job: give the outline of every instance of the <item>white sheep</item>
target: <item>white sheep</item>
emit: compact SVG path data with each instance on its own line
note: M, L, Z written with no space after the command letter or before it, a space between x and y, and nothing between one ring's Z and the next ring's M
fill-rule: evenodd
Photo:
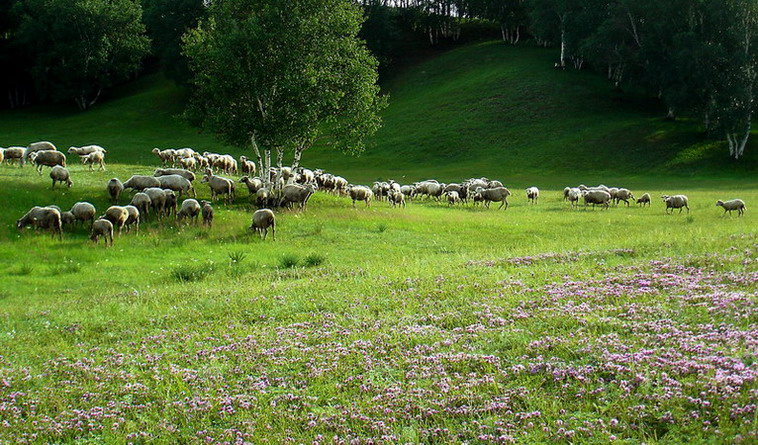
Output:
M97 244L100 237L104 237L105 241L105 246L113 246L113 236L114 228L112 223L106 219L102 218L95 221L92 226L91 230L90 239Z
M511 192L505 187L498 187L489 189L485 189L481 188L477 188L473 196L474 202L483 202L485 207L489 208L491 202L502 202L498 209L502 209L504 207L506 211L509 205L507 198L511 196Z
M570 203L572 207L574 207L578 206L579 201L582 196L582 191L578 188L570 188L566 196L566 198Z
M388 200L392 207L400 206L401 207L406 207L406 202L405 195L401 191L393 190L388 191Z
M211 201L216 200L219 195L226 196L226 200L230 203L233 203L235 192L235 183L230 179L215 175L210 170L206 170L206 173L200 181L204 183L208 183L211 191Z
M176 195L173 190L168 189L164 189L164 195L166 199L164 206L164 215L169 216L176 215L177 209L178 199Z
M165 189L169 189L173 191L178 192L181 198L182 193L188 193L192 195L192 196L196 196L196 192L190 181L184 177L179 175L166 175L157 177L161 188Z
M248 230L254 230L260 234L263 241L267 236L269 227L271 228L273 240L275 241L276 225L275 216L272 210L268 209L260 209L255 212L252 217L252 223Z
M107 186L107 190L112 202L115 203L118 201L120 196L124 189L123 183L117 178L113 178L108 181Z
M150 187L143 190L143 192L149 197L151 208L155 211L155 215L159 217L163 216L164 209L166 202L166 194L164 190L158 187Z
M129 217L129 211L125 207L119 206L110 206L106 211L104 215L99 218L106 219L112 223L115 228L118 228L119 233L121 233Z
M140 212L137 207L132 205L128 205L123 207L128 211L128 216L125 225L127 232L130 232L132 226L135 225L138 232L139 231L140 217Z
M185 199L182 203L180 209L177 213L177 220L180 221L184 218L188 218L192 221L196 223L200 214L202 210L201 206L196 199Z
M157 148L153 148L152 153L156 155L164 166L171 164L174 162L175 155L175 151L173 149L169 149L161 150Z
M3 153L6 163L11 164L18 161L19 167L23 167L24 163L24 155L26 148L14 146L3 149Z
M636 200L637 204L642 206L643 207L644 207L646 203L649 207L651 203L651 197L649 193L644 193L640 198Z
M347 192L350 197L352 201L353 208L355 208L356 201L365 201L366 207L369 207L373 194L372 190L365 186L358 185L348 187Z
M23 158L22 159L22 164L28 159L31 154L40 151L57 151L56 146L50 142L46 141L41 141L39 142L35 142L28 145L24 150Z
M94 222L95 218L96 210L95 206L88 202L76 202L70 210L71 214L75 217L75 221L83 223L87 221Z
M98 171L105 171L105 164L104 160L105 158L105 153L102 151L94 151L86 155L81 156L81 161L83 165L89 165L89 170L93 170L93 165L99 165Z
M52 188L55 188L56 182L65 183L69 189L73 185L73 181L70 178L70 174L68 170L64 167L57 165L51 169L50 173L50 177L52 180Z
M240 168L242 173L247 175L254 176L256 172L256 165L253 161L248 159L246 156L242 155L239 161Z
M592 203L593 211L596 205L602 205L606 209L608 209L610 205L611 197L610 193L604 190L600 189L588 189L582 192L584 198L585 206Z
M528 202L530 202L533 204L537 204L540 192L538 188L533 186L531 187L530 187L525 190Z
M688 214L690 211L688 204L688 200L687 196L683 195L676 195L672 196L666 195L662 195L661 197L666 205L666 213L669 213L669 209L671 209L671 213L673 214L674 209L680 209L680 214L685 207Z
M733 199L725 202L720 200L717 201L716 206L720 206L724 209L724 213L722 216L729 212L730 216L732 211L737 210L738 212L738 216L743 216L746 209L744 201L740 199Z
M193 182L196 178L196 175L191 171L185 169L173 168L159 168L154 171L154 176L156 177L172 175L178 175L183 177L189 181Z
M142 191L148 188L160 188L160 182L157 177L150 176L138 175L134 175L127 180L127 181L123 183L123 187L138 191Z
M107 154L107 150L101 146L97 145L87 145L82 147L71 146L68 150L68 154L74 154L80 156L87 155L96 151L100 151Z
M620 201L624 201L627 206L630 206L629 200L634 200L634 196L632 192L625 188L618 188L613 196L613 197L617 205Z
M43 207L35 206L17 221L16 222L16 227L20 230L27 226L31 226L36 229L49 229L53 234L53 236L58 233L59 239L62 239L62 219L60 209L53 206Z
M37 171L41 176L43 166L53 167L57 165L64 167L66 167L66 155L60 152L52 150L43 150L41 151L35 151L29 155L29 159L36 167Z
M460 196L458 192L458 191L453 190L449 190L445 192L445 193L446 198L447 196L448 206L452 206L456 204L461 202Z
M203 225L207 225L211 228L214 217L214 210L212 206L208 201L202 200L200 203L202 210Z
M247 176L244 176L238 181L246 185L250 195L251 196L255 195L259 189L261 189L264 185L261 179L257 178L251 178Z
M141 215L144 215L145 219L149 214L149 210L151 206L151 199L147 193L141 192L137 192L133 197L129 205L136 207L139 211Z

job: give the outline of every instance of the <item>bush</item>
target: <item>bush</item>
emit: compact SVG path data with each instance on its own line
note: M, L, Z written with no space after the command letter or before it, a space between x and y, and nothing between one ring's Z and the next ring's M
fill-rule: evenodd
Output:
M213 263L209 262L205 264L189 264L175 267L171 272L171 276L176 280L180 282L192 282L201 281L214 272L215 266Z
M306 267L316 267L320 265L325 262L326 258L325 256L316 253L312 253L304 258L303 262Z
M280 259L279 263L280 267L285 269L288 268L293 268L298 265L300 261L298 256L294 254L284 254Z

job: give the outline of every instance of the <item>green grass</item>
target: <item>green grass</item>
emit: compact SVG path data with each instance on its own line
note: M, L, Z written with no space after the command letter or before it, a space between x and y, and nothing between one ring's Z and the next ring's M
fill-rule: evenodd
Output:
M305 212L277 211L277 240L263 240L248 228L253 208L242 190L233 205L217 203L213 228L150 220L138 232L117 236L112 249L90 243L85 227L68 231L62 240L14 228L14 221L32 205L57 204L66 209L79 200L91 201L101 212L107 207L106 180L151 171L157 163L148 150L154 146L184 146L237 153L175 120L182 95L158 76L142 79L85 114L50 108L0 113L0 134L13 144L48 138L62 147L95 141L109 148L108 172L91 172L71 159L74 187L51 190L48 178L28 169L0 165L0 270L0 423L0 443L20 441L62 443L188 443L204 441L302 442L361 439L424 443L487 442L506 435L522 443L573 442L606 443L613 436L628 443L730 442L755 439L758 424L750 405L756 381L734 377L757 366L755 345L758 239L753 213L758 194L754 158L722 169L722 147L703 148L691 123L667 123L633 102L618 102L603 80L584 73L552 71L547 50L486 44L459 49L410 69L386 85L394 99L371 151L359 158L340 157L315 150L307 155L308 165L323 166L356 182L379 177L461 179L471 175L501 178L515 191L507 212L418 200L399 210L380 201L354 210L347 198L317 193ZM667 215L658 198L651 208L572 209L561 200L561 186L582 182L629 186L638 194L687 193L692 213ZM715 200L738 197L748 202L746 217L722 217ZM539 206L528 205L522 188L535 184L543 188ZM631 363L606 365L628 353L638 354ZM200 198L209 197L207 186L197 185Z

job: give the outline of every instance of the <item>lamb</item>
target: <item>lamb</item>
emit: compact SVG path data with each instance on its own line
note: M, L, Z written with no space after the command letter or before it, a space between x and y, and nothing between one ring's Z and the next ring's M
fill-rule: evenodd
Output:
M97 244L100 237L104 237L106 248L108 245L113 246L113 236L114 228L112 223L106 219L102 218L95 221L92 226L91 232L90 239Z
M96 210L95 206L88 202L76 202L69 211L74 215L76 222L80 222L83 224L87 221L94 222L95 218Z
M180 221L184 218L188 218L196 223L200 214L202 210L200 205L197 200L193 199L186 199L182 202L180 210L177 213L177 220Z
M41 176L43 166L47 166L52 167L58 165L66 168L66 155L60 152L51 150L35 151L29 157L30 161L36 166L37 171Z
M502 209L504 206L506 211L509 205L507 198L511 193L506 187L497 187L496 188L488 189L478 188L473 197L475 202L482 201L484 202L485 207L489 208L490 202L502 202L498 209Z
M453 190L448 190L450 191L445 192L446 198L447 196L448 206L452 206L456 204L461 202L461 200L458 192Z
M19 167L23 167L24 163L24 155L26 148L22 147L8 147L3 150L3 154L6 162L9 163L18 162Z
M680 209L680 214L685 207L689 214L690 210L688 204L688 200L687 196L683 195L676 195L672 196L666 195L662 195L661 197L666 205L666 213L668 214L670 208L672 214L674 209Z
M106 211L104 215L99 218L105 219L111 222L114 227L118 228L119 233L121 233L129 217L129 212L126 207L118 206L110 206Z
M621 201L625 202L626 206L630 206L629 200L634 200L634 196L632 192L625 188L619 188L613 196L617 205Z
M356 201L365 201L366 207L369 207L373 194L372 190L365 186L360 185L356 186L352 186L348 187L347 191L352 200L354 209Z
M598 189L589 189L582 192L585 202L585 206L592 204L594 209L596 205L601 205L608 209L610 205L611 197L610 193L604 190Z
M276 229L275 216L272 210L268 209L260 209L255 212L252 217L252 223L249 230L254 230L260 234L262 239L265 240L267 236L269 227L271 228L273 240L275 241L275 235Z
M238 182L243 183L246 185L250 195L251 196L255 195L259 189L263 188L263 182L258 178L251 178L247 176L243 176Z
M282 190L279 206L282 207L291 204L298 204L301 209L304 210L310 197L315 193L315 189L311 186L303 186L296 184L290 184L285 186Z
M111 178L107 184L107 190L112 202L115 203L119 200L120 195L124 189L124 185L120 180L116 178Z
M538 188L533 186L526 189L526 194L528 202L530 202L533 204L537 204L538 199L540 193Z
M62 240L62 218L60 210L52 207L43 207L35 206L28 212L18 220L16 222L16 227L20 230L27 226L31 226L37 229L49 229L53 235L58 234L58 238Z
M235 189L235 185L232 180L219 176L213 174L209 168L200 182L208 183L211 191L211 200L214 201L220 195L225 195L228 202L232 203L234 199Z
M256 165L253 161L249 160L246 156L242 155L239 160L240 164L241 172L248 175L254 176L256 172Z
M125 225L127 232L130 232L132 225L136 225L137 232L138 230L139 232L140 214L138 208L132 205L128 205L123 207L128 211L128 216Z
M390 190L388 193L388 201L392 207L400 206L402 207L406 207L406 201L405 196L402 192L395 190Z
M164 206L164 214L169 216L176 215L178 199L176 194L172 190L168 189L164 189L164 195L166 199Z
M636 200L637 205L642 204L642 207L644 207L646 203L649 207L651 203L651 197L649 193L644 193L640 198Z
M98 171L105 171L105 164L104 160L105 156L105 153L101 151L95 151L89 154L81 156L81 161L83 165L89 165L89 171L93 170L93 165L99 165Z
M52 180L52 188L55 188L56 182L65 183L69 189L74 184L70 178L70 173L66 168L56 165L51 169L50 173L50 177Z
M154 210L156 215L160 217L163 213L166 202L166 194L164 190L158 187L150 187L143 190L146 195L147 195L150 200L150 207Z
M724 202L720 200L717 201L716 206L720 206L724 209L724 213L722 216L726 215L728 211L731 217L731 211L738 210L738 216L743 216L746 209L744 201L740 199L735 199Z
M203 225L207 225L211 228L214 217L214 209L208 201L202 200L200 203L202 210Z
M157 177L150 176L138 175L134 175L122 184L124 188L129 188L136 191L142 191L149 188L160 188L161 184Z
M196 179L196 175L191 171L185 169L173 168L159 168L154 171L154 177L158 177L172 175L178 175L183 177L191 182Z
M173 163L175 156L175 152L173 149L169 149L161 150L157 148L153 148L152 153L156 155L161 161L162 165L166 166Z
M149 214L149 210L151 206L152 202L150 196L143 192L139 192L135 194L130 203L130 205L135 207L139 210L140 214L145 216L145 219Z
M79 156L83 156L88 155L96 151L99 151L103 153L107 153L107 151L102 147L98 145L88 145L80 147L72 146L67 150L68 154L74 154Z
M196 197L196 193L193 187L191 182L184 177L179 175L168 175L157 177L161 188L165 189L169 189L179 193L180 197L184 192L189 193L194 197Z

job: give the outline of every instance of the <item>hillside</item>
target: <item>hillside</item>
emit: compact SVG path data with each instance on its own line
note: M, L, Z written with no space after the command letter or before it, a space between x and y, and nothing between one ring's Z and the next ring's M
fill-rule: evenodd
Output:
M753 137L745 159L736 162L727 157L724 143L703 140L696 122L661 120L662 110L650 110L657 105L614 89L605 79L587 72L553 70L554 51L530 47L511 47L495 42L465 46L400 71L386 82L385 89L390 95L390 106L385 113L384 128L370 141L368 151L358 157L341 155L318 147L305 154L305 164L337 171L356 183L389 176L407 181L433 176L448 180L475 174L528 182L541 178L554 187L566 181L592 182L610 175L628 178L664 175L677 181L693 178L751 180L758 171L758 139ZM179 119L184 98L181 92L158 74L140 79L114 93L113 98L84 113L61 107L43 107L0 113L1 145L24 144L31 140L49 139L64 147L73 144L98 143L111 148L110 162L152 163L151 147L191 146L199 150L224 151L241 154L246 150L225 147L210 135L201 134Z

